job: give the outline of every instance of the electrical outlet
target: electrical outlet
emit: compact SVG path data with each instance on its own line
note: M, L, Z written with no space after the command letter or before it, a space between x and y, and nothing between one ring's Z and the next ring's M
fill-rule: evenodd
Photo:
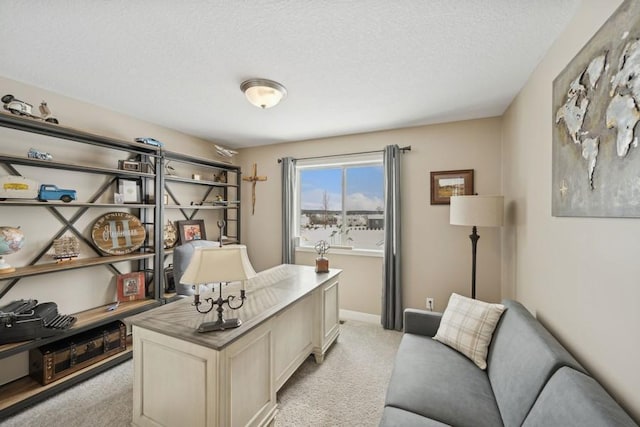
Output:
M433 311L434 307L434 298L428 297L426 299L426 307L429 311Z

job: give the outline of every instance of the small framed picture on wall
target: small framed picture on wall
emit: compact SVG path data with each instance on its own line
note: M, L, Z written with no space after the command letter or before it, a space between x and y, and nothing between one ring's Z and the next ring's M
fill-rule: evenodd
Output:
M446 204L450 204L450 197L461 195L474 195L474 169L464 170L441 171L431 172L431 205Z

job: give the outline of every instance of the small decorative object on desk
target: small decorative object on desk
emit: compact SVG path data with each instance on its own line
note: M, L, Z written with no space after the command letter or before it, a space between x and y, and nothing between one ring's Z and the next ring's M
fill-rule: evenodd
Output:
M325 273L329 272L329 263L328 259L324 256L328 251L330 247L329 243L321 239L315 246L315 250L320 256L316 260L316 273Z

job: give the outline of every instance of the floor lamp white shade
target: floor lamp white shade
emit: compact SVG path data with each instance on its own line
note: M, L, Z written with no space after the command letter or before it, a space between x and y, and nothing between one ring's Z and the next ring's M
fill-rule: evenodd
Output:
M469 196L452 196L450 199L450 224L455 225L472 226L472 233L469 237L472 243L472 298L476 298L476 264L477 242L480 237L477 233L477 227L497 227L502 226L504 214L504 200L503 196L484 196L473 195Z
M450 198L450 225L461 225L483 227L498 227L503 225L504 207L504 196L488 196L472 195L470 196L454 196Z

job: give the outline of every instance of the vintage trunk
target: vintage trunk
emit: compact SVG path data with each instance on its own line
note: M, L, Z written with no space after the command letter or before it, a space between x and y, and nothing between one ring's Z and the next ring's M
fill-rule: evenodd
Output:
M30 375L43 385L48 384L119 352L126 350L126 326L121 321L116 321L97 328L72 336L66 339L31 350L29 354L29 367Z

